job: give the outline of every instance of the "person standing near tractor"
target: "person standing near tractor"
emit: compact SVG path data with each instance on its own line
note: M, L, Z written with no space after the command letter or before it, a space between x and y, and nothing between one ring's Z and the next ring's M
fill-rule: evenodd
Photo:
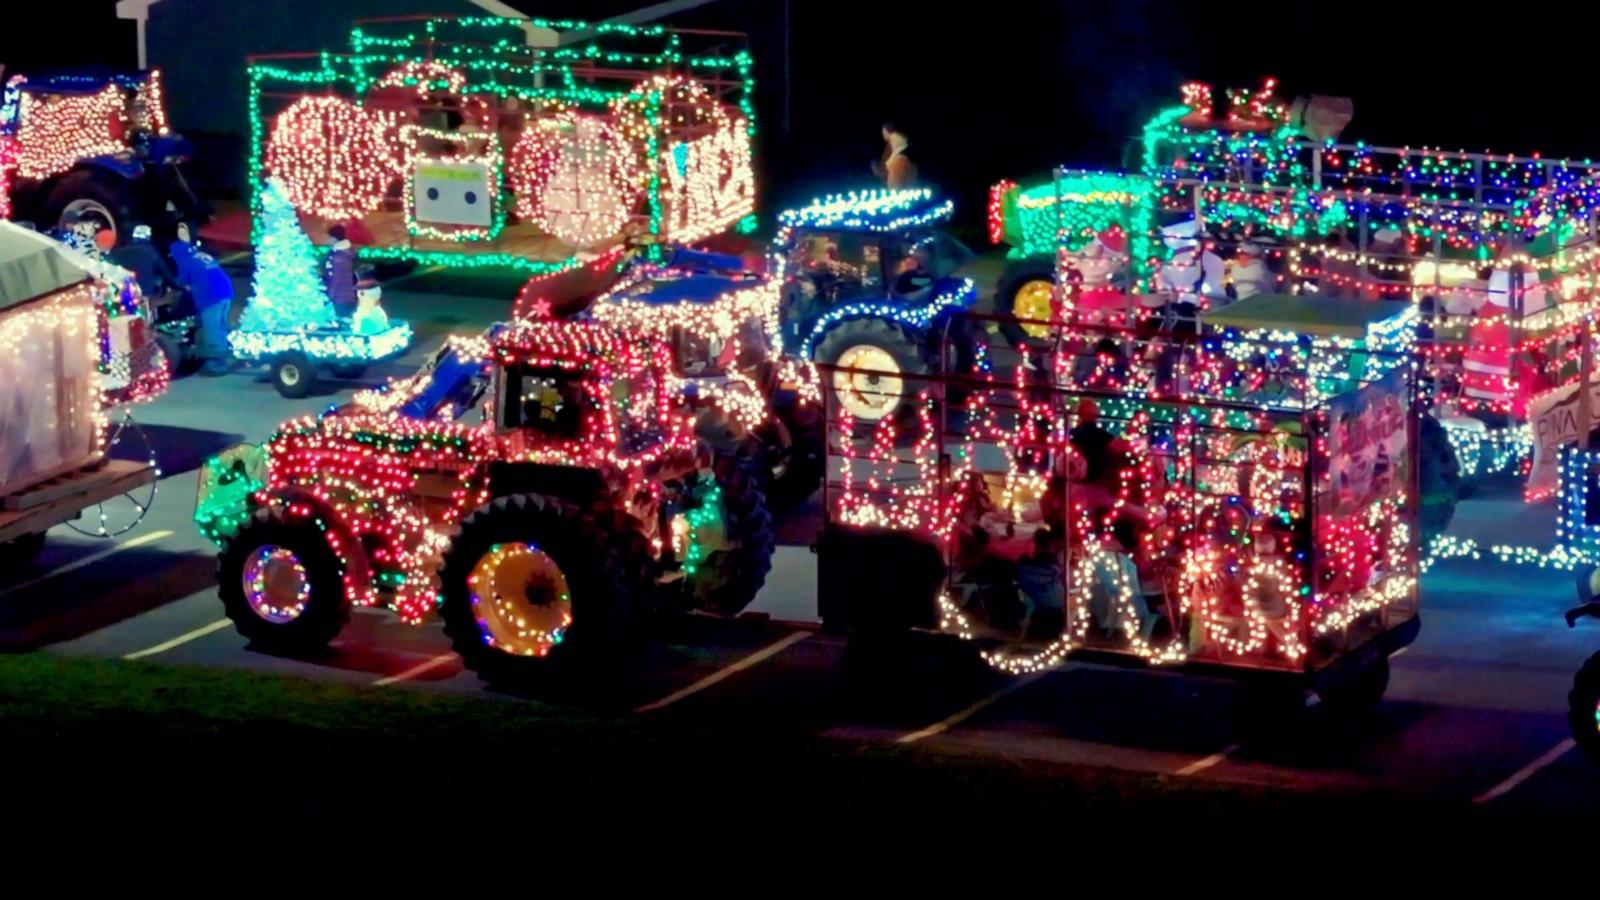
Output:
M896 189L915 187L919 181L917 168L906 153L909 143L907 136L892 122L887 122L882 126L881 133L885 143L885 147L880 159L874 162L872 168L875 175L883 180L887 188Z
M231 357L227 341L230 328L229 321L234 293L231 279L214 257L202 251L192 242L189 225L181 222L177 227L177 238L169 250L176 272L176 281L189 290L198 318L198 354L205 360L200 373L209 376L223 375L229 370Z

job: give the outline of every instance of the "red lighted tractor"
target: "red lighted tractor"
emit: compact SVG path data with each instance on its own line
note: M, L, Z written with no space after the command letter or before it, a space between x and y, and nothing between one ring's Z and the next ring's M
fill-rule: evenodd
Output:
M340 632L353 605L389 604L408 622L420 622L437 607L456 652L486 681L513 688L526 688L576 660L623 662L657 613L693 609L733 615L752 600L770 568L773 539L763 494L738 460L713 454L693 436L691 417L673 375L669 347L589 323L549 320L520 323L475 340L453 339L447 353L455 378L466 359L480 364L468 386L422 418L406 413L451 367L435 366L386 390L366 392L343 408L283 425L261 455L243 451L226 454L206 468L202 526L220 542L219 585L226 612L252 643L277 651L302 652L322 646ZM232 484L233 510L205 509L207 496L223 496ZM473 407L481 410L481 422L462 421Z

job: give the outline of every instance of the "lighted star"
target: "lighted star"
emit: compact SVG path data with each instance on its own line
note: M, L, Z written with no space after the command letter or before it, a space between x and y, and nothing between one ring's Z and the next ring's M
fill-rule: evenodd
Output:
M544 298L539 298L532 303L529 308L531 318L550 318L552 315L552 307L550 302Z

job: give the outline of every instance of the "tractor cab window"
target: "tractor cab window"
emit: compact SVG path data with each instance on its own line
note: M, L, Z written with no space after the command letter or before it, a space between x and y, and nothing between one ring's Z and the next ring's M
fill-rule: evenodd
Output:
M574 440L581 436L583 401L582 383L576 374L551 368L515 367L507 371L501 410L502 425L507 428L533 430L551 439Z
M806 293L833 299L876 286L879 282L879 264L876 244L858 235L850 233L811 233L800 236L791 252L789 261L792 275Z
M612 381L609 392L617 426L618 452L624 456L634 455L660 442L664 436L664 424L655 373L647 369Z

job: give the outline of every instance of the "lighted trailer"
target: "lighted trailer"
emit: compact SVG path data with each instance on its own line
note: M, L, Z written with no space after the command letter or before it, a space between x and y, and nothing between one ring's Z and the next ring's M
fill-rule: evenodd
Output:
M691 242L753 221L751 58L742 34L642 25L492 18L414 17L357 22L348 51L260 56L250 61L251 172L259 238L260 189L269 175L282 180L313 236L342 223L361 257L451 266L510 265L538 274L574 268L593 251L641 234L659 241Z
M1290 695L1307 689L1351 706L1377 702L1388 681L1387 657L1416 638L1419 620L1414 311L1404 304L1350 304L1305 297L1273 297L1235 307L1223 320L1203 321L1197 341L1094 325L1056 328L1053 367L999 366L988 375L932 375L908 380L920 401L917 416L864 429L827 395L830 465L825 497L827 524L819 546L819 596L823 621L871 644L917 628L972 640L988 663L1008 673L1034 672L1073 659L1238 675Z

